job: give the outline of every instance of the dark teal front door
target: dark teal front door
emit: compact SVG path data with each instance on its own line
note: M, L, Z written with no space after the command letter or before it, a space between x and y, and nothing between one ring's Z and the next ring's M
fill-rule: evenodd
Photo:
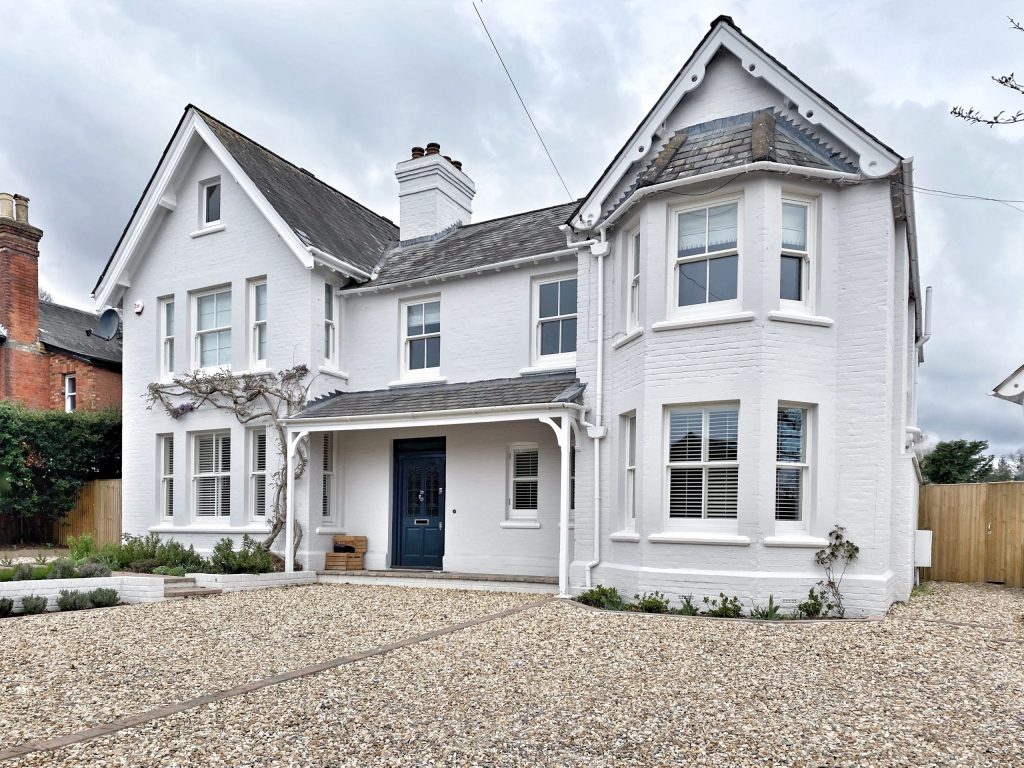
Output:
M409 440L407 444L396 443L395 462L395 519L396 545L394 566L399 567L441 570L444 551L444 508L445 452L434 448L437 442L416 444Z

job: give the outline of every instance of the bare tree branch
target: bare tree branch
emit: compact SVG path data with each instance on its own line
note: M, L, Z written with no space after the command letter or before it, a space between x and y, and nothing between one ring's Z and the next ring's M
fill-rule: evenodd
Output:
M973 124L981 124L990 126L1001 125L1006 125L1024 122L1024 110L1018 110L1012 114L1007 114L1004 109L991 117L986 117L973 107L967 108L960 106L954 106L949 114ZM994 82L1019 94L1024 94L1024 84L1018 82L1015 78L1015 74L1011 72L1007 75L995 76L991 78ZM1010 23L1011 29L1024 32L1024 27L1011 17L1007 17Z

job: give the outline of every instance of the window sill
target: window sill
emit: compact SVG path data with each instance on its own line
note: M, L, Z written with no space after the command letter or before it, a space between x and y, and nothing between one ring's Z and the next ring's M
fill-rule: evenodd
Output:
M441 376L415 379L401 379L387 383L389 388L397 388L408 387L427 384L441 384L447 382L447 377Z
M194 239L200 237L218 232L224 231L225 227L223 223L219 223L214 225L210 225L190 233L190 237Z
M640 537L639 534L633 531L628 531L624 530L622 531L614 532L609 535L610 540L618 542L631 542L635 543L640 541Z
M795 534L788 534L765 537L762 543L767 547L813 548L818 549L829 546L828 540L804 534Z
M834 325L834 320L828 317L797 313L792 312L772 311L768 313L769 320L824 327L830 327Z
M735 313L705 316L696 316L691 319L679 319L660 321L652 325L652 331L663 331L726 324L732 324L752 321L756 315L751 311L744 311Z
M647 541L654 543L683 544L720 545L735 546L750 546L750 537L733 534L709 532L692 532L674 531L651 534Z
M541 528L540 522L536 520L504 520L499 523L500 527L504 529L537 529Z
M575 371L576 367L575 361L549 365L537 365L523 368L518 371L519 376L526 376L540 374Z
M340 379L347 382L350 376L345 372L338 369L323 365L318 367L319 373L336 378Z
M612 349L615 350L624 346L643 335L644 331L644 327L639 327L627 333L626 335L612 343Z
M254 525L250 523L241 526L221 525L203 525L199 524L177 525L170 523L162 523L151 527L147 531L154 533L216 534L221 533L235 534L256 533L266 533L270 532L270 527L265 525Z

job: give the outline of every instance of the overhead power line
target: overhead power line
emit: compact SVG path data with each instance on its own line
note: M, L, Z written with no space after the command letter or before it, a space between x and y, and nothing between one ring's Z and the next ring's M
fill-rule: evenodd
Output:
M480 22L520 102L544 150L570 201L575 200L569 189L530 112L508 68L505 63L493 37L490 32L475 2L473 2L473 7Z

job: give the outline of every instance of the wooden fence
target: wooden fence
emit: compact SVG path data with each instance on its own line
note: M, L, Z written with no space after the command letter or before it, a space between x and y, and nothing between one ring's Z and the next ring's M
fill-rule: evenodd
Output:
M924 579L960 582L993 582L1018 587L1024 586L1024 482L944 485L927 485L920 487L919 528L933 531L932 567L921 570Z
M66 546L68 536L91 535L94 543L97 547L107 543L120 543L122 530L121 479L90 481L84 486L75 506L66 518L56 523L54 531L55 543L59 546Z

